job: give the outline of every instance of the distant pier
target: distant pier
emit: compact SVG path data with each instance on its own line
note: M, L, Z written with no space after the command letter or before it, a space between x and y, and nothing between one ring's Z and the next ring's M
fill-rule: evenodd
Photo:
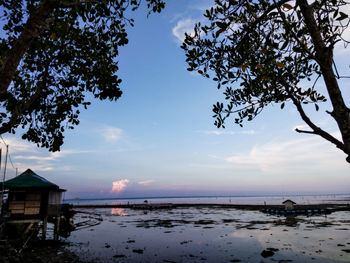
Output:
M83 204L73 205L73 208L123 208L127 209L150 210L164 209L183 208L189 208L193 207L198 208L225 208L229 209L250 210L258 210L266 213L275 214L285 215L294 214L306 214L304 215L313 214L327 214L337 211L350 211L350 206L343 204L333 204L329 203L310 205L298 205L292 210L285 210L284 206L280 205L257 205L235 204L195 203L141 203L139 204Z

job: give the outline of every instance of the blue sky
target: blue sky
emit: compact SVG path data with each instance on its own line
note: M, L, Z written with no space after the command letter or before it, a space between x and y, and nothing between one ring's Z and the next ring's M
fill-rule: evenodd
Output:
M20 133L15 136L3 135L10 148L11 160L21 173L29 167L38 174L68 190L65 197L121 197L195 195L285 194L349 193L350 185L350 169L345 160L345 155L329 143L315 136L296 133L293 128L304 125L293 105L288 105L281 111L279 105L268 106L253 122L245 123L243 128L227 122L226 129L217 129L213 124L212 105L222 98L221 92L217 90L214 82L186 70L185 55L180 46L183 33L190 30L196 21L203 20L203 10L211 5L211 1L197 0L173 0L167 2L166 9L160 14L153 14L147 19L144 7L131 15L135 18L135 27L128 30L130 43L120 50L119 63L120 68L119 75L123 80L122 85L123 95L117 103L94 101L91 106L82 112L80 125L65 134L65 142L60 153L51 153L30 143L20 140ZM334 122L324 111L332 107L326 102L317 114L312 106L308 110L313 120L335 136L339 136ZM350 75L347 59L349 52L340 47L335 51L340 72ZM349 79L341 82L343 96L349 106ZM14 177L15 169L9 163L7 179ZM324 90L323 83L319 81L318 88Z

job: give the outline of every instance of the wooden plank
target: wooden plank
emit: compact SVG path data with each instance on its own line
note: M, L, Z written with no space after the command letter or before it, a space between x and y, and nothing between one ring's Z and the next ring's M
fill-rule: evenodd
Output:
M31 208L29 207L33 208L40 207L40 201L26 201L25 203L25 207L27 208Z
M17 223L21 224L28 223L37 223L41 221L40 219L22 219L18 220L10 220L6 222L12 224L17 224Z
M35 215L40 213L40 208L27 208L26 206L24 213L26 215Z
M12 210L20 209L24 209L25 205L24 202L20 202L19 201L15 202L10 202L9 205L9 209Z
M26 210L22 209L11 209L11 214L24 214L24 211Z
M26 194L26 200L29 201L40 201L41 195L41 193L39 192L30 192Z

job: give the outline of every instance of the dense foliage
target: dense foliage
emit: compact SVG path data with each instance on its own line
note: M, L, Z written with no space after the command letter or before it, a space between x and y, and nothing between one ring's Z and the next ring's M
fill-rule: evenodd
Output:
M226 119L234 115L234 122L242 126L243 120L252 120L268 105L272 103L279 103L282 109L286 102L292 102L296 107L303 121L311 128L307 131L296 130L305 133L316 134L333 143L347 155L347 161L350 162L350 111L344 102L338 83L340 77L337 73L333 58L333 51L336 43L341 42L348 44L347 40L343 39L343 32L349 27L349 19L348 14L344 13L350 2L342 0L317 0L313 1L301 0L292 1L288 0L216 0L215 5L204 13L207 22L203 25L199 22L195 27L194 35L187 34L182 47L186 52L189 71L196 71L200 74L217 82L217 88L224 88L225 103L219 102L213 106L216 127L224 127ZM304 110L303 104L314 103L315 110L319 110L318 103L326 101L326 95L320 93L316 88L316 82L323 78L334 110L327 112L333 117L337 124L342 137L342 142L313 123ZM309 87L305 88L300 85L301 81L309 81Z
M133 25L133 19L126 17L126 12L130 9L134 11L140 6L142 0L0 0L0 13L1 19L4 23L0 37L0 134L8 132L15 133L16 129L20 127L24 130L23 138L54 151L58 150L63 143L63 133L66 128L72 128L79 123L78 117L81 106L87 107L91 102L87 99L89 93L98 99L116 101L122 93L119 87L122 80L117 76L118 66L117 59L120 46L126 45L128 41L126 28ZM163 0L145 0L150 12L160 12L164 5Z

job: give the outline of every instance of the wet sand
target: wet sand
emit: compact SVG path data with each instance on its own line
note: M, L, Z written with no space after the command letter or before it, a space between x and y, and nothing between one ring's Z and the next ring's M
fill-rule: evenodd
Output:
M338 211L328 215L321 215L288 217L264 214L258 210L245 210L228 207L192 206L148 211L117 207L109 208L80 208L81 213L77 214L74 219L76 223L85 222L95 226L80 227L65 240L70 243L64 248L78 256L80 260L88 262L252 262L350 262L350 211Z

